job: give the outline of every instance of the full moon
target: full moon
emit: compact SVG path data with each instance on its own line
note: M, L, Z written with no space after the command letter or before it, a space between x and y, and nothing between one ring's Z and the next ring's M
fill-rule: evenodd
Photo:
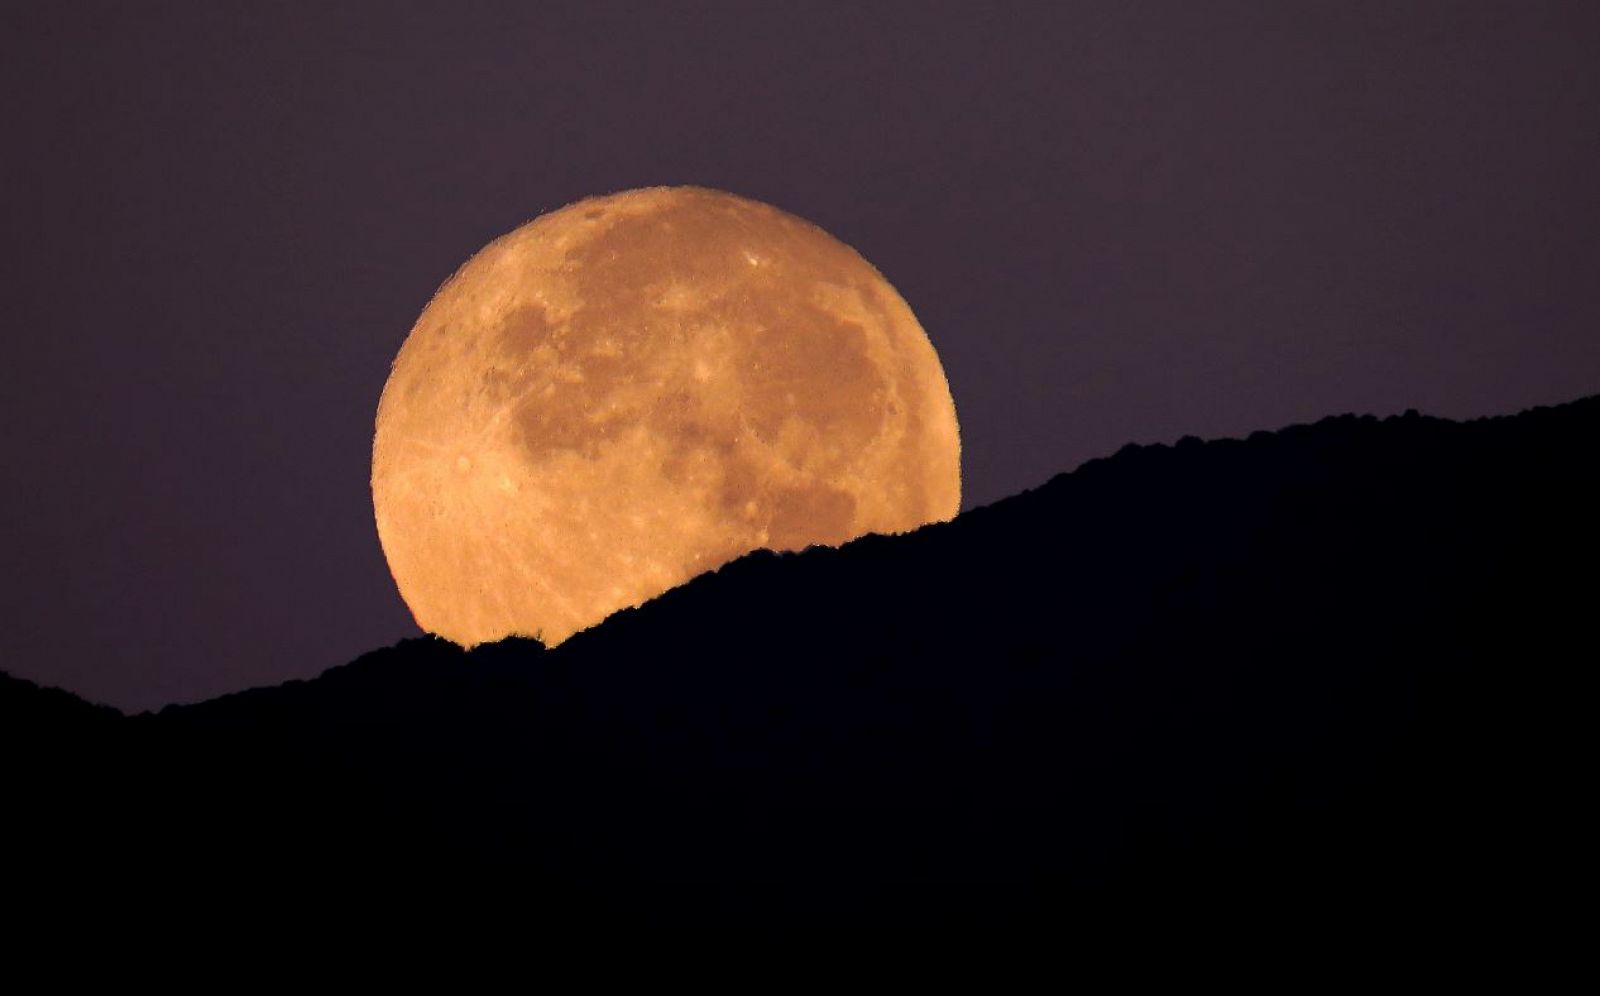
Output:
M400 593L422 629L466 646L523 634L551 644L755 549L783 551L838 544L868 533L900 533L956 515L960 498L960 447L954 404L936 352L908 305L876 269L848 246L818 228L771 206L711 189L666 186L586 199L538 218L482 248L438 290L403 344L381 396L376 419L371 482L378 535Z

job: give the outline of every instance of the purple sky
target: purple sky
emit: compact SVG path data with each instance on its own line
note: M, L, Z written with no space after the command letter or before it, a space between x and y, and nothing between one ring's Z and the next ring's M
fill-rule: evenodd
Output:
M941 353L963 427L966 506L989 503L1130 442L1238 434L1345 411L1488 415L1600 392L1600 3L1363 2L761 3L263 3L8 3L0 14L0 249L9 314L0 383L1 668L124 707L150 707L310 675L416 631L387 572L373 527L368 482L373 413L393 355L436 286L483 243L540 213L586 195L651 184L697 183L764 200L818 223L874 261L910 302Z

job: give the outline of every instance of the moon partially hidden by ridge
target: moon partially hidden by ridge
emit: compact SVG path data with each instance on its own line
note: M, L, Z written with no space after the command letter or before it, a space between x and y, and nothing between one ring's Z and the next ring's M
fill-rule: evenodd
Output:
M960 447L954 404L935 350L905 301L870 263L821 229L766 204L703 188L664 186L587 199L538 218L486 246L440 288L403 344L379 402L373 452L372 491L379 538L400 593L422 629L468 647L513 635L536 636L549 645L750 551L839 544L867 533L900 533L956 515L960 498Z

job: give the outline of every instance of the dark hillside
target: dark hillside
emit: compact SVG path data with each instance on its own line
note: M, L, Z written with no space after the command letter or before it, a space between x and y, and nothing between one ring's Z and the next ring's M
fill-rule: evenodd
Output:
M1560 894L1587 888L1588 806L1600 540L1600 397L1511 417L1456 423L1424 417L1340 417L1239 440L1131 448L948 524L799 555L753 555L549 650L523 640L463 652L431 639L408 640L306 681L129 718L15 681L0 683L0 740L11 790L6 841L21 888L80 896L154 880L167 892L257 913L286 901L426 914L438 901L530 919L623 918L655 923L1036 924L1186 917L1201 930L1247 921L1284 927L1357 919L1419 930L1492 930L1544 923Z

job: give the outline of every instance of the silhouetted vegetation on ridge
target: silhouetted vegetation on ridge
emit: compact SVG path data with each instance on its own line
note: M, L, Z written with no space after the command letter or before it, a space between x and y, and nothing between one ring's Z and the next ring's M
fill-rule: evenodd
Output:
M528 919L588 917L649 923L1056 923L1192 913L1206 930L1242 918L1288 923L1351 917L1477 930L1538 918L1549 882L1586 882L1589 700L1600 540L1600 397L1461 424L1422 416L1338 417L1238 440L1133 447L945 525L796 555L754 554L550 650L518 639L464 653L435 639L411 639L305 681L128 718L13 679L0 679L0 743L9 777L5 837L13 894L86 897L146 882L222 910L334 901L365 910L490 908Z

